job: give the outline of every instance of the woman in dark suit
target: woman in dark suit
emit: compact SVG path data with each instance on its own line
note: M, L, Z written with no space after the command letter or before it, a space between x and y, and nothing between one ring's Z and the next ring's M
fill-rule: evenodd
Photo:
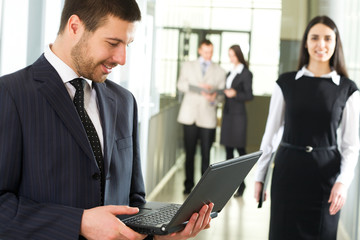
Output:
M246 154L245 148L246 144L246 139L247 117L246 113L245 102L253 99L252 88L252 73L248 70L248 65L244 58L242 51L239 45L232 45L229 50L229 56L230 60L233 65L233 69L227 74L226 85L226 89L224 90L225 98L225 103L223 111L221 130L221 136L220 143L224 145L226 149L226 159L230 159L234 157L234 149L236 148L240 156ZM242 196L245 188L244 182L243 181L234 197Z

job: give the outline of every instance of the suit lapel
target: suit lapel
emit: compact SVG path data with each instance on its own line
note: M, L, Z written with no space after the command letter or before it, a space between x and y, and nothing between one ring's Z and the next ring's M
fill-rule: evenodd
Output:
M110 165L111 153L114 145L115 139L114 135L115 131L116 113L116 102L114 96L108 91L106 91L106 83L94 83L94 87L97 93L98 100L99 104L100 116L102 124L104 140L104 153L105 174L107 174Z
M205 73L204 78L207 78L209 76L213 76L214 68L214 64L212 61L211 63L208 67L206 72Z
M69 95L60 77L56 71L42 55L33 65L34 73L34 80L40 83L39 91L47 100L69 131L73 136L79 145L90 159L95 159L90 145L87 139L87 136L77 112Z
M245 67L242 72L239 74L240 73L236 74L236 75L233 81L231 86L232 88L236 88L240 83L242 81L242 77L241 76L245 73L246 69Z
M236 88L239 84L241 81L241 76L240 78L241 74L237 73L239 74L236 74L232 82L231 87L232 88Z
M196 80L197 79L202 79L204 77L202 73L201 65L198 60L193 62L195 63L191 66L194 68L191 74L192 76L195 73L197 76Z

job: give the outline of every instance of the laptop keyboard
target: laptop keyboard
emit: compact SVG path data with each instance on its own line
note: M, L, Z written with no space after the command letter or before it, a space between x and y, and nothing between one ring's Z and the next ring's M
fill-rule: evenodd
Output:
M181 206L181 204L170 204L170 205L160 208L156 211L142 215L134 216L136 217L125 220L126 224L141 224L155 226L160 224L169 222L173 217Z

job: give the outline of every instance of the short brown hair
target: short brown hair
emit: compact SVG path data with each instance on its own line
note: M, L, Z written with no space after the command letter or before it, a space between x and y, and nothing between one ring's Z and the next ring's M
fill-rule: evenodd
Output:
M210 46L208 45L213 45L211 41L207 39L205 39L201 41L199 45L199 49L202 45Z
M109 15L120 18L120 19L131 22L140 21L141 19L141 13L138 5L135 0L65 0L64 7L62 12L60 25L58 35L64 30L69 18L74 14L78 16L83 22L87 31L92 32L94 31L104 23Z

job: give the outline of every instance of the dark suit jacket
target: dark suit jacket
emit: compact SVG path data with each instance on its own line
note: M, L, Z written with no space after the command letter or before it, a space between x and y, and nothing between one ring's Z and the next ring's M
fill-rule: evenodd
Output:
M79 232L83 209L99 206L101 202L99 170L84 129L71 99L62 81L56 71L42 55L33 65L14 73L0 78L0 239L77 239ZM93 83L97 93L101 121L104 134L104 158L106 182L105 193L105 204L132 205L144 202L145 193L140 163L138 136L137 108L135 100L131 93L113 82L107 80L103 83Z
M247 120L245 102L253 99L252 88L252 73L245 67L242 72L236 75L232 83L231 88L236 89L237 95L233 98L229 98L225 97L225 103L223 109L220 143L226 146L231 147L236 147L241 148L246 146L246 136Z

